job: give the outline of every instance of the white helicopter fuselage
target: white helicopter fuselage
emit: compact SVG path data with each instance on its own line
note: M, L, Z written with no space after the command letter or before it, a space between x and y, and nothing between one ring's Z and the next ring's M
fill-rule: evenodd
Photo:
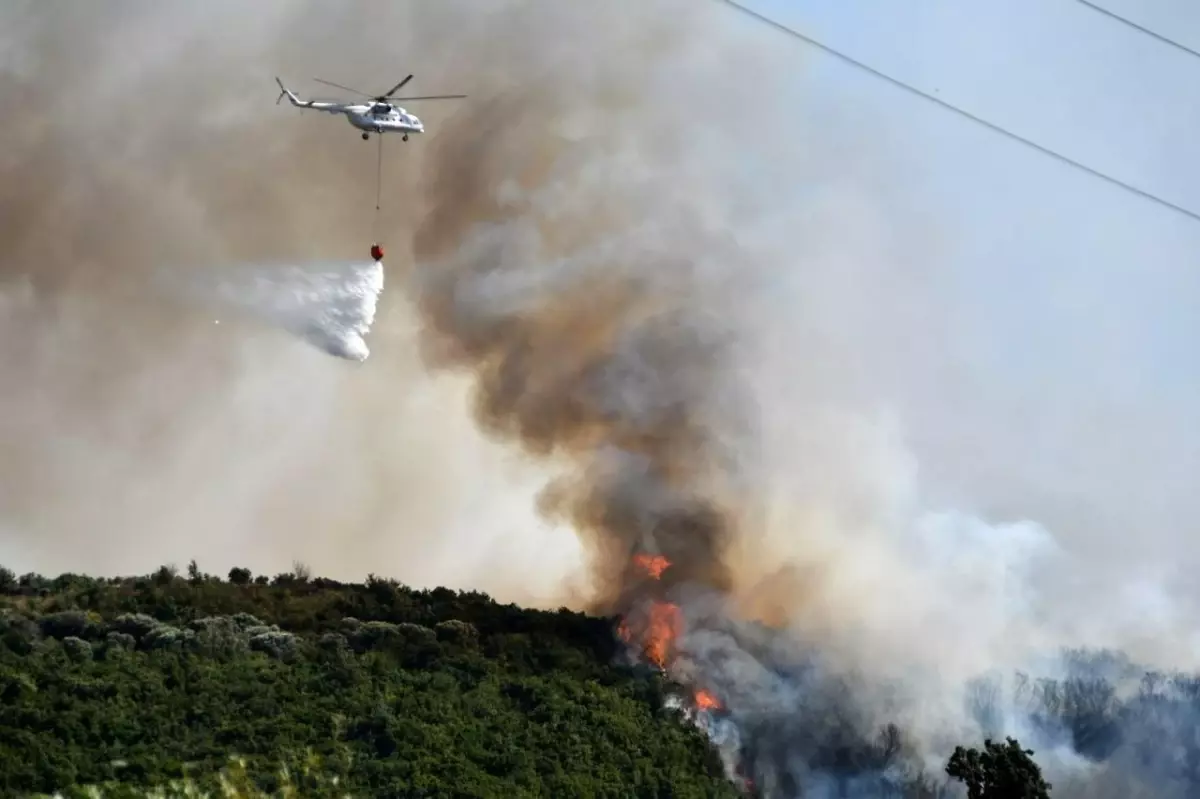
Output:
M399 106L381 102L348 104L333 102L302 100L289 90L276 78L281 88L282 96L286 96L292 105L303 110L313 110L327 113L344 115L352 126L362 131L365 139L369 133L400 133L405 139L410 134L424 133L425 129L420 119Z
M391 132L405 134L424 133L423 123L414 115L402 108L385 104L361 105L344 106L342 112L352 126L365 132L384 133Z

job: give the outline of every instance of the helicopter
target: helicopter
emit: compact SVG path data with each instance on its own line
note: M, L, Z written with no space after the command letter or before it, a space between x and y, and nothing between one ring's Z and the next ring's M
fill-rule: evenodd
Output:
M344 115L352 126L362 131L361 138L368 141L371 132L381 135L385 133L402 133L402 141L408 141L410 134L425 133L424 124L420 119L395 103L416 100L455 99L465 98L467 95L441 95L401 98L392 96L411 81L414 76L410 74L385 94L373 97L360 91L314 77L318 82L367 98L370 102L353 104L321 101L301 100L276 77L275 79L281 90L276 105L286 96L294 107Z

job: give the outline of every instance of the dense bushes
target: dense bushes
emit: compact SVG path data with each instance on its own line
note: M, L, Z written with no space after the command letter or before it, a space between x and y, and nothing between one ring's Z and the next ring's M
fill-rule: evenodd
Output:
M345 585L292 572L267 580L235 568L227 581L201 574L194 563L184 578L167 567L147 577L113 580L64 575L54 579L0 574L0 788L4 795L48 793L85 785L160 786L185 778L210 791L229 778L230 756L243 758L242 781L268 793L284 779L300 783L301 795L508 797L533 796L733 796L713 750L665 704L666 687L657 675L616 667L610 622L566 611L538 612L496 603L483 594L412 590L374 577L364 585Z

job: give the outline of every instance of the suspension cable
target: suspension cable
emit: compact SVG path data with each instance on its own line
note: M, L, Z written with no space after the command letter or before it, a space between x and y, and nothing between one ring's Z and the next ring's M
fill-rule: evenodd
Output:
M382 172L382 150L384 137L382 133L377 133L377 184L375 214L373 226L373 235L375 240L378 241L381 210Z

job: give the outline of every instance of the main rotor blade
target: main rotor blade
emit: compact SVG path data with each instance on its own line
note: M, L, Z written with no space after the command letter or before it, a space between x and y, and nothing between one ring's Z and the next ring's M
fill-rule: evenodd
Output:
M467 98L467 95L436 95L432 96L427 96L400 98L390 98L390 102L396 103L399 102L405 102L417 100L455 99Z
M404 86L415 77L411 74L410 74L395 86L388 92L381 96L385 97L389 97Z
M371 95L365 93L348 87L318 78L314 78L315 81L327 85L355 94L371 99Z

